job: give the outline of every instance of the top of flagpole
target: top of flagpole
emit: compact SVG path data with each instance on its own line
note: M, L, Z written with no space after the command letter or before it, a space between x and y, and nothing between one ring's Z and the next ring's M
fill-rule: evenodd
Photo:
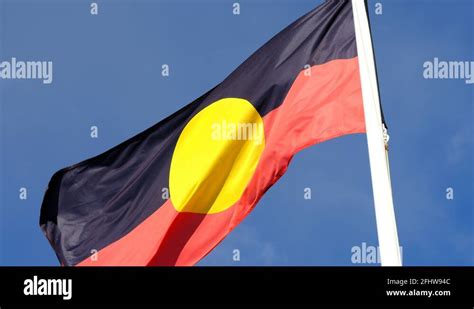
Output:
M378 94L379 106L381 114L381 120L384 125L386 129L388 129L388 125L384 116L383 107L381 103L380 89L379 84L378 72L377 65L376 56L374 51L374 47L372 35L371 36L372 31L370 19L370 15L368 9L368 0L364 0L365 11L369 30L371 46L373 53L373 61L375 69L375 78L377 85Z

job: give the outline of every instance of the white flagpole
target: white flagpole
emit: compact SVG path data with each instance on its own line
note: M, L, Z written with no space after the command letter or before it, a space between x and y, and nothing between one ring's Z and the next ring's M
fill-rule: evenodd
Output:
M371 36L367 14L364 0L352 0L353 12L362 91L368 147L370 165L373 191L380 256L382 266L402 266L397 229L393 204L387 152L384 135L379 99Z

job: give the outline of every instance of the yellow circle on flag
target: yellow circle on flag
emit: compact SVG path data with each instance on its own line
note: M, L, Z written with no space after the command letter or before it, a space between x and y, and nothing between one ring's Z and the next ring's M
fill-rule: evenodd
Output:
M252 104L246 100L238 98L224 98L213 103L202 110L193 117L181 132L171 161L169 181L171 202L177 211L210 214L221 212L229 208L239 200L251 179L253 175L265 146L263 120Z

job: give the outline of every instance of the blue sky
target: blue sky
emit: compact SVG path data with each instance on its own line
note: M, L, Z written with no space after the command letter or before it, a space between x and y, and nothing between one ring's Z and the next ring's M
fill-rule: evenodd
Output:
M99 1L99 16L91 16L89 10L90 1L26 1L0 0L0 60L53 60L54 78L52 85L44 85L38 80L0 80L1 123L0 194L0 265L59 265L38 224L41 199L50 177L56 170L100 153L147 128L198 97L221 81L256 49L294 20L322 2L311 0L241 0L241 15L232 16L232 0L181 1ZM423 63L437 57L444 60L474 61L473 26L473 2L469 0L384 0L382 15L374 15L374 0L369 2L382 102L390 133L390 156L394 202L405 265L474 265L473 162L473 87L462 80L428 80L423 78ZM198 265L361 265L351 263L352 246L377 246L377 239L365 135L351 135L308 148L295 156L287 173L267 193L251 214L211 253ZM99 139L90 139L90 126L99 127ZM161 64L170 65L170 77L161 76ZM28 200L19 200L20 187L28 188ZM303 197L305 187L312 188L312 199L306 201ZM447 187L454 188L454 200L446 200ZM234 249L240 250L240 262L233 261Z

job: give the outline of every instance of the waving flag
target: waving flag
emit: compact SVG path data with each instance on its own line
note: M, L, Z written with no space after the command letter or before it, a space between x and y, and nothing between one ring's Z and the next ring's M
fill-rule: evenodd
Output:
M221 83L198 99L152 127L102 154L61 170L54 174L45 195L41 210L40 225L63 265L192 265L198 262L246 217L262 196L285 172L294 154L305 147L348 134L365 132L364 114L352 8L350 1L327 1L283 30L252 55Z

